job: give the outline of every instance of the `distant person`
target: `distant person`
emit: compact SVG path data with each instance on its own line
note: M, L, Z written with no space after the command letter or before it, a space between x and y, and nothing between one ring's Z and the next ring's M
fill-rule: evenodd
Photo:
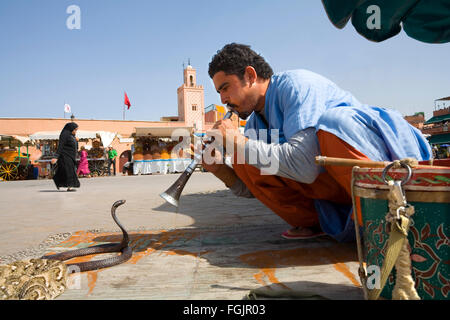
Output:
M66 124L60 134L58 148L55 157L51 161L52 164L57 164L56 172L53 178L58 191L60 187L67 187L69 192L74 191L81 186L77 176L76 169L76 159L78 148L78 143L75 137L78 126L75 122L71 122Z
M90 173L88 161L88 154L84 146L81 146L80 159L79 165L78 166L77 175L80 176L80 174L89 178L90 177Z
M129 175L132 174L132 165L133 167L131 156L131 151L128 151L127 154L127 162L123 165L122 174L122 175L126 175L128 173Z
M432 149L433 157L433 159L437 159L438 157L438 149L436 145L434 145Z
M113 166L113 171L114 177L116 174L116 163L115 163L117 156L118 155L116 150L112 147L109 147L108 150L108 174L110 177L111 173L111 163Z

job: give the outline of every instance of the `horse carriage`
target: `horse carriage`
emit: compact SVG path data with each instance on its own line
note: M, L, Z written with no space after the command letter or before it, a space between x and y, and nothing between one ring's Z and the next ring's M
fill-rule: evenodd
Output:
M31 144L28 138L19 136L9 135L0 135L0 143L1 147L0 152L0 180L6 181L17 180L24 180L28 178L31 171L32 166L30 162L30 155L28 151L28 146ZM23 149L24 145L27 148L25 153Z

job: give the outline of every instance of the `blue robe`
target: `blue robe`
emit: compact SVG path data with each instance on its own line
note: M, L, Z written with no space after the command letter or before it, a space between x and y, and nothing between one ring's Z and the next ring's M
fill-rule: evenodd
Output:
M271 143L271 130L278 129L279 143L284 143L301 130L312 127L318 130L326 131L335 135L374 161L390 161L405 158L414 158L418 160L429 160L432 155L431 149L427 141L420 131L409 124L400 113L392 109L371 106L361 103L350 93L341 89L331 81L315 73L305 70L293 70L276 74L271 77L265 100L264 114L267 122L257 113L253 112L246 123L245 131L255 129L259 140L258 129L269 129L266 142ZM324 200L314 200L322 230L339 241L349 241L354 239L354 227L351 218L351 206L340 205Z

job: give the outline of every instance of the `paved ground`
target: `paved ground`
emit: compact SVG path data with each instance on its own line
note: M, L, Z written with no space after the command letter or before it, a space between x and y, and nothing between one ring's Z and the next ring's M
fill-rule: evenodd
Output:
M110 215L110 207L116 200L125 199L126 203L117 210L119 219L130 232L133 257L128 262L112 268L72 275L72 285L59 299L241 299L255 289L259 293L277 296L322 299L363 299L362 292L357 274L356 244L340 244L326 237L308 241L285 240L279 236L289 226L255 199L236 198L212 174L195 172L183 192L178 213L159 196L179 175L132 176L103 177L80 180L82 185L78 192L71 193L56 190L52 180L0 182L0 264L23 257L37 257L42 253L63 251L100 243L120 240L120 234ZM77 260L84 261L94 258L90 256Z

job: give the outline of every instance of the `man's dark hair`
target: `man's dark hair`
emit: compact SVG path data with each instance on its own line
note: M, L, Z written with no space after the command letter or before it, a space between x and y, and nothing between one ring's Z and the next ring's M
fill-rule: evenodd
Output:
M222 71L228 75L237 75L242 80L247 66L251 66L256 70L257 76L264 79L268 79L273 75L273 71L269 64L265 61L263 57L251 49L248 45L233 43L226 45L220 50L214 56L209 64L209 68L208 72L211 79L218 72Z

